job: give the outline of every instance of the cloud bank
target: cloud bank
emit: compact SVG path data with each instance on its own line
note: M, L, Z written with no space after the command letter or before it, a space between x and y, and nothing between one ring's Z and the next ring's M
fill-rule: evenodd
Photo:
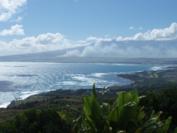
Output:
M120 36L116 39L120 41L135 40L172 40L177 38L177 23L173 23L168 27L160 29L153 29L146 32L142 33L141 32L134 35L135 36L125 37Z
M67 40L59 33L46 33L35 36L26 37L19 39L15 39L11 41L0 41L0 54L1 56L6 55L21 54L30 53L34 53L48 51L65 48L65 43L67 43Z
M32 36L26 36L25 31L22 24L18 24L23 18L17 14L19 10L27 3L27 0L0 0L0 23L5 22L18 23L13 25L9 28L3 29L0 30L0 38L7 37L14 38L16 39L8 40L10 39L0 41L0 56L11 55L32 53L45 52L50 51L63 50L62 56L60 52L58 56L67 57L114 57L135 58L139 57L154 58L177 58L177 23L175 22L164 28L157 28L144 32L140 32L135 34L131 36L119 36L106 38L96 37L89 37L84 40L74 41L70 40L60 33L42 33L38 35ZM136 27L130 26L129 29L130 30L142 31L142 27ZM13 17L14 21L11 21ZM18 36L18 39L15 37Z
M177 56L177 23L173 23L168 27L160 29L153 29L143 33L138 33L132 36L126 37L119 36L114 38L99 38L93 37L89 38L82 42L85 47L81 50L77 49L68 51L62 56L72 56L93 57L115 57L132 58L136 58L140 57L147 58L176 58Z
M38 36L23 37L20 39L14 39L11 41L0 41L0 55L9 55L18 54L33 53L50 51L57 50L63 50L62 54L61 56L60 52L58 56L67 57L112 57L135 58L139 57L152 58L177 58L177 23L173 23L165 28L148 30L148 31L143 33L141 32L131 36L119 36L111 38L106 38L90 37L84 40L74 41L69 40L65 36L60 33L47 33L36 35ZM11 28L0 32L0 35L9 35L16 34L23 35L24 33L22 26L16 25L17 28ZM16 30L20 28L22 30Z

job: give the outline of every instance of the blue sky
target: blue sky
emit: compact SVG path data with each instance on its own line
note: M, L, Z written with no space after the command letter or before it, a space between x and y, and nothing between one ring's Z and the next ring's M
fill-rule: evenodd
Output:
M177 2L176 0L28 0L26 5L18 11L19 13L23 18L22 22L24 26L27 35L35 35L40 34L46 32L59 32L72 39L83 39L89 36L107 36L126 35L130 35L138 32L140 26L142 31L154 28L159 28L167 26L172 22L176 22L177 18L176 14L177 10L176 6ZM6 23L0 23L0 28L10 25L7 21ZM135 30L129 30L129 27L135 27Z
M175 0L3 0L0 4L0 44L1 46L0 53L2 50L4 55L34 52L32 51L40 52L48 50L51 50L69 48L89 45L89 43L99 44L104 43L109 40L107 43L112 43L116 41L117 44L128 39L128 41L137 40L136 35L138 36L138 40L142 40L146 41L149 40L153 41L161 39L169 40L175 40L177 23L177 7L176 9L177 1ZM76 49L74 53L81 52ZM154 29L158 29L158 32L154 31ZM42 44L51 44L46 46ZM28 47L29 50L23 50ZM169 28L169 30L165 30L165 28ZM141 33L141 35L137 35L137 34Z
M151 29L155 27L159 28L164 27L168 25L172 22L176 22L177 18L176 14L177 10L176 6L177 2L176 0L41 0L31 0L25 9L25 13L24 24L29 34L37 34L45 32L59 32L73 39L81 39L85 38L89 36L105 36L126 35L130 35L138 31L136 30L129 30L129 27L132 26L137 28L142 27L144 31Z

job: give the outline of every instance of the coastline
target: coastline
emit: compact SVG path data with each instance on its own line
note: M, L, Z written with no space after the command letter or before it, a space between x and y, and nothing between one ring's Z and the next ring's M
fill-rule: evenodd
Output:
M92 89L81 89L77 90L58 90L41 93L30 96L23 100L12 101L7 107L8 108L0 108L0 122L2 122L8 120L12 118L17 114L26 110L33 109L49 109L51 108L60 111L62 110L68 112L72 112L76 117L79 113L80 115L80 110L82 110L82 103L83 97L90 94L91 90ZM139 94L143 94L150 91L158 91L169 88L169 86L173 85L177 86L177 67L169 67L168 69L152 71L147 71L139 72L132 74L118 74L116 75L135 81L131 84L126 86L119 87L121 86L115 86L109 87L105 89L99 88L97 88L97 95L99 99L105 101L110 102L114 101L115 97L117 96L117 92L121 91L138 90Z
M126 85L128 81L121 78L117 77L118 72L136 72L140 70L146 70L155 65L150 64L145 65L139 64L130 64L126 65L121 63L112 64L102 63L98 63L94 64L90 63L78 64L59 64L61 63L52 64L45 62L48 64L38 63L30 63L25 64L21 62L17 63L8 62L1 65L3 71L0 75L2 75L1 81L4 86L0 87L3 92L0 93L1 99L0 103L4 108L5 103L10 102L13 100L17 100L24 99L32 95L55 90L60 89L86 89L91 88L92 84L96 81L97 87L101 88L116 85L114 86ZM30 68L33 71L29 71ZM85 70L88 69L88 71ZM13 73L10 72L13 71Z
M140 88L139 86L141 85L136 85L137 83L137 79L137 75L141 74L145 74L147 76L146 72L157 72L161 71L160 72L169 70L171 68L176 68L176 65L172 64L174 65L157 65L148 70L142 71L131 72L121 73L115 74L119 77L117 78L122 78L128 81L126 82L128 83L120 85L116 85L108 86L107 88L111 90L113 92L121 90L128 90L132 88L132 87L136 88ZM69 89L65 90L60 89L58 90L50 90L42 92L41 91L29 92L24 92L24 95L20 97L21 98L16 101L26 101L26 100L31 98L32 97L37 95L41 95L52 92L56 92L57 93L59 91L67 92L68 91L72 91L76 92L75 95L77 95L77 91L79 91L81 90L86 92L91 89L87 88L89 89L85 89L79 88L80 89L72 90ZM0 108L7 108L12 105L13 102L14 104L14 100L12 101L1 104ZM97 89L100 90L102 90L102 88ZM138 83L139 84L144 84L142 83ZM132 78L135 77L136 77L136 78ZM138 77L141 78L143 77ZM144 76L143 78L145 78Z
M157 82L158 78L163 78L161 77L156 77L158 73L158 75L164 75L164 74L168 75L171 71L173 68L173 71L177 72L177 67L175 66L165 66L167 67L162 67L155 70L151 70L138 72L131 73L117 74L117 76L130 80L132 83L126 85L120 86L111 86L104 90L101 88L97 88L98 92L101 93L104 91L104 93L106 93L109 95L115 95L117 91L121 91L128 90L133 89L131 88L142 89L143 91L143 87L149 88L145 82L149 83L150 82L152 81L154 84L153 86L157 86L158 83L154 83L155 82ZM58 96L63 97L67 96L70 97L70 95L76 97L74 96L80 97L84 95L88 95L91 90L92 89L86 89L70 90L66 90L58 89L60 90L55 90L46 92L38 93L17 101L13 101L5 108L13 108L14 106L18 106L18 105L30 102L40 102L47 98L48 97ZM163 83L166 84L167 84L168 80L167 78L167 81ZM172 76L174 79L173 73ZM145 80L140 80L140 79L144 79ZM154 77L151 76L153 75ZM39 99L36 98L38 97ZM176 77L177 79L177 76Z

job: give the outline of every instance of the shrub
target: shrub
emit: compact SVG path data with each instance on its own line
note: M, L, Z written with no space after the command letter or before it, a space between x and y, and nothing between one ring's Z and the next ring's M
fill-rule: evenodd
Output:
M0 128L0 133L69 133L70 131L70 126L67 125L59 116L57 112L50 110L28 110L16 116L15 119L9 122L4 123Z
M144 108L139 105L141 97L139 97L137 92L136 91L126 92L122 92L118 93L117 99L115 101L113 105L111 105L108 103L101 103L101 105L97 99L96 93L95 86L94 84L92 94L89 96L84 97L83 102L83 113L79 118L74 121L75 125L74 128L75 132L80 133L121 133L125 132L132 133L167 133L170 125L171 119L171 117L166 118L168 119L162 120L160 118L161 112L157 113L152 112L150 116L145 113L143 109Z

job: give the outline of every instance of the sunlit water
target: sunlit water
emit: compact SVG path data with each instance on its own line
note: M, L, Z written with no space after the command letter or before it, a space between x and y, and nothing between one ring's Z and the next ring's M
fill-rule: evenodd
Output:
M20 62L1 62L0 65L0 107L6 107L12 100L17 99L23 99L31 95L52 90L61 89L81 89L90 88L93 83L96 82L97 87L105 87L113 85L124 85L130 83L131 81L122 78L117 76L118 73L128 73L140 71L149 70L153 68L157 68L157 66L149 65L137 64L109 64L77 63L42 63Z

